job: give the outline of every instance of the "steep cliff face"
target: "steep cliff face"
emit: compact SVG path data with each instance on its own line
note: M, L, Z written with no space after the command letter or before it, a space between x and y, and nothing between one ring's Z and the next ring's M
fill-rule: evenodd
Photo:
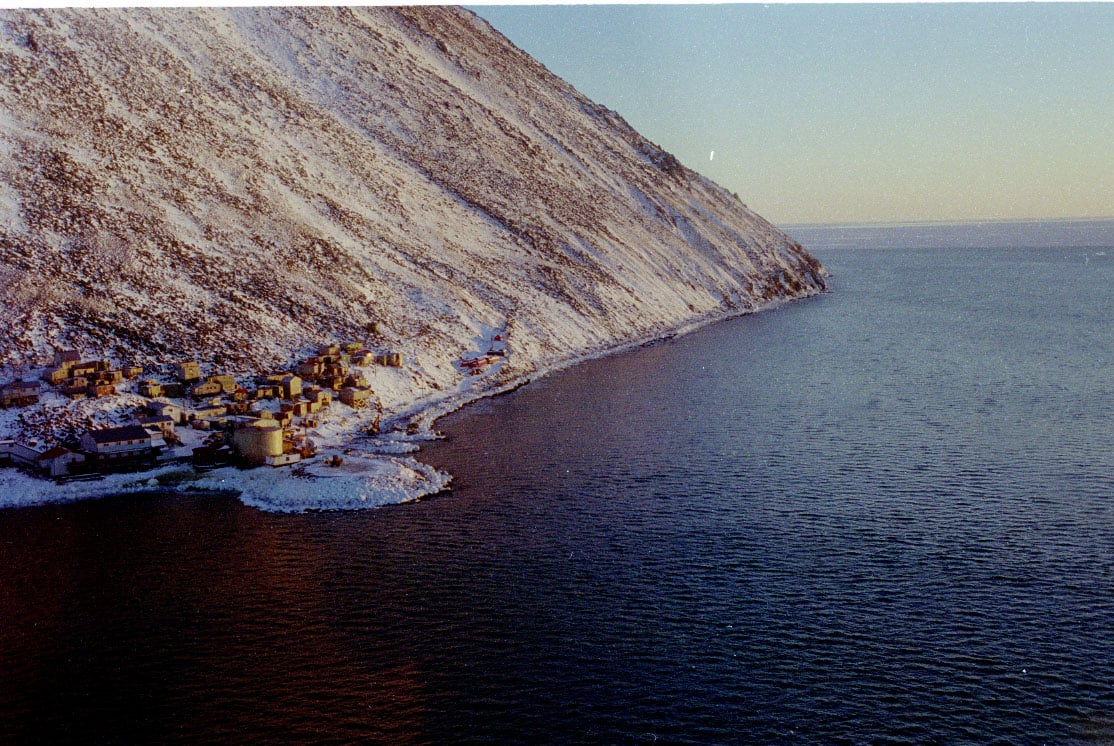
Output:
M241 372L282 365L296 353L334 339L368 339L371 321L378 323L377 341L417 361L414 385L438 390L460 378L454 360L498 331L511 348L504 377L669 330L701 316L819 292L824 270L806 251L727 193L640 136L616 114L590 102L466 10L427 8L105 9L0 12L0 299L7 316L0 330L0 362L21 365L45 359L54 348L73 347L151 366L190 356Z

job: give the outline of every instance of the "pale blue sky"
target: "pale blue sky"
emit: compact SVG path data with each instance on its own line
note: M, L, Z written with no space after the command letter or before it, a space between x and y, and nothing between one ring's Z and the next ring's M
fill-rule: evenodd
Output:
M1114 4L926 4L472 6L494 27L590 98L619 112L638 130L689 165L739 195L751 208L778 223L1086 217L1114 216Z

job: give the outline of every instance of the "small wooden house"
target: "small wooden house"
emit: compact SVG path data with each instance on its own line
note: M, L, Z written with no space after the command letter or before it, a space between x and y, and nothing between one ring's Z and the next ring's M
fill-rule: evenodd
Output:
M164 395L164 390L163 385L153 380L147 380L139 383L138 390L140 395L149 398L156 398Z
M171 418L175 423L180 424L185 420L185 413L182 408L174 404L167 402L149 402L146 406L146 410L149 416L156 417L166 416Z
M387 352L378 354L375 357L375 362L377 365L391 367L401 367L402 363L401 353L397 352Z
M139 424L148 430L158 430L164 438L173 436L175 431L175 420L168 415L160 415L158 416L149 416L139 418Z
M226 404L226 408L229 415L243 415L247 414L250 408L250 403L246 401L236 401Z
M191 410L190 414L196 419L211 419L221 417L227 414L227 407L223 405L214 405L211 404L199 407L195 409Z
M70 373L71 377L94 377L101 369L97 361L87 361L73 365L70 369Z
M43 374L42 378L53 385L59 385L67 378L72 377L72 370L74 366L80 363L80 356L78 352L74 350L61 350L55 352L53 358L53 367L49 369Z
M236 378L232 375L223 374L221 375L215 375L211 376L207 379L209 382L216 383L220 386L223 393L233 393L237 388Z
M62 384L69 376L71 366L67 366L49 369L44 372L41 379L55 386Z
M365 377L361 374L349 374L344 380L344 386L359 387L367 387L369 384Z
M212 380L201 382L192 386L190 390L190 396L196 399L213 396L222 393L222 387L220 383Z
M76 376L65 380L60 387L61 392L68 396L74 397L80 395L80 398L84 398L87 393L87 389L89 385L89 380L82 376Z
M323 373L323 365L319 360L311 358L299 364L296 369L297 375L303 379L312 381L317 379Z
M27 406L38 402L41 388L39 381L30 381L18 380L0 387L0 407Z
M87 396L91 398L99 398L105 396L111 396L115 394L116 390L114 385L110 383L106 383L102 381L97 381L87 385L86 390Z
M373 392L370 388L363 386L358 387L352 386L348 386L341 389L339 393L339 397L340 401L355 409L360 409L368 406Z
M178 380L183 383L190 383L201 379L200 366L196 361L184 361L174 365L175 374Z
M284 399L292 400L300 396L302 391L302 379L294 375L287 375L281 379L282 395Z

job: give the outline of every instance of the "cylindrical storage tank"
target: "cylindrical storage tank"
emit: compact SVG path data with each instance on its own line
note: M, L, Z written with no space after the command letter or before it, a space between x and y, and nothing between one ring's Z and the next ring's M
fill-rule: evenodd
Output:
M250 463L257 464L264 464L269 456L281 455L283 451L283 431L281 426L273 420L261 420L249 424L234 431L232 441L233 447L241 457Z

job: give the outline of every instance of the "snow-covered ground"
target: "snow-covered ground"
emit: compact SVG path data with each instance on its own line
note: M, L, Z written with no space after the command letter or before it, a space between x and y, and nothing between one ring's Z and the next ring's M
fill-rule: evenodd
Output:
M228 467L200 473L187 466L166 466L144 473L107 475L102 479L59 484L29 476L14 469L0 469L0 509L42 504L69 502L121 494L178 491L188 492L209 491L236 495L247 505L274 512L304 512L310 510L341 510L362 509L406 502L441 491L448 486L450 476L409 458L352 455L336 468L315 461L296 471L263 467L246 470Z
M802 247L726 192L639 135L617 114L588 100L466 10L445 7L369 8L98 9L0 11L0 306L9 315L0 328L0 379L9 380L45 364L61 348L165 373L175 361L198 359L213 373L248 374L278 371L323 344L347 340L402 354L403 366L367 371L389 429L416 421L421 432L442 411L582 359L671 334L688 326L822 291L824 270ZM126 406L50 401L47 422L24 422L0 412L0 437L47 437L56 421L68 428L124 423ZM336 403L307 434L327 456L351 450L396 455L412 447L395 438L371 444L357 435L369 419Z
M94 479L59 483L27 475L14 468L0 468L0 509L70 501L130 493L211 491L236 495L245 504L273 512L365 509L406 502L447 490L452 476L419 461L420 443L437 437L432 427L437 418L479 398L493 395L585 360L629 350L658 338L650 336L605 350L588 353L511 380L495 378L507 358L497 358L474 376L465 365L457 389L415 398L415 390L404 369L370 366L358 369L368 378L384 406L386 429L379 436L369 437L366 430L376 415L375 408L353 409L339 402L313 415L315 425L304 430L319 451L315 457L289 467L221 468L201 472L186 464L172 463L139 473L112 474ZM143 399L132 392L136 385L124 383L119 396L73 402L45 388L42 410L77 409L84 421L100 424L122 423ZM181 426L176 430L182 444L167 451L167 457L188 457L209 433ZM20 436L19 414L34 408L0 410L0 438ZM669 334L684 334L732 314L718 314L697 319ZM495 339L481 338L479 347L503 349L508 356L514 355ZM775 300L758 310L766 310L778 304ZM342 459L338 465L329 465L334 456Z

